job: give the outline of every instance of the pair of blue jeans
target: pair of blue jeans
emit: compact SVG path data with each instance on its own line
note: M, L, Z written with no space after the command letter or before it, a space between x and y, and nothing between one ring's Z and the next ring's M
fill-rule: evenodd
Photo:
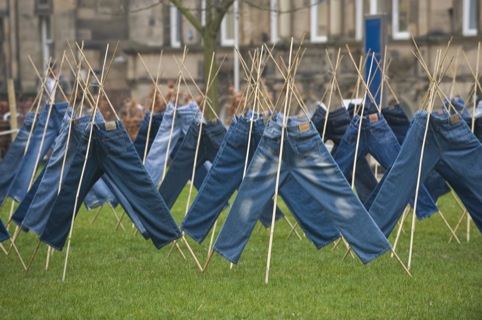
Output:
M114 208L120 202L124 209L129 207L128 203L121 193L112 191L110 187L114 184L110 181L108 177L101 177L94 185L85 198L84 203L88 210L95 208L109 202ZM142 160L144 157L144 151L146 147L146 141L147 143L147 148L148 152L157 133L163 118L163 113L153 114L151 120L151 115L150 111L147 111L138 133L134 142L134 146L140 157ZM152 124L149 132L149 122ZM149 134L149 138L146 136Z
M156 247L160 248L181 237L181 233L164 202L144 167L128 135L120 121L88 125L83 133L82 142L76 153L68 174L62 186L61 192L57 198L49 218L40 239L57 250L62 250L70 230L75 200L85 160L87 156L86 164L75 213L77 213L81 203L90 187L105 173L109 176L124 195L129 195L128 200L132 207L138 215L150 238ZM92 139L88 155L87 151L89 142L89 133L92 128Z
M402 144L406 134L410 126L410 121L405 113L399 104L395 104L395 105L387 107L381 109L381 112L385 119L388 124L392 130L400 145Z
M337 162L342 172L347 176L352 172L359 129L360 131L357 159L364 157L369 153L386 169L390 168L400 152L400 146L396 138L381 113L372 113L362 118L356 113L350 126L344 136L337 151L334 156L335 161ZM439 211L437 206L424 186L422 186L419 196L418 209L416 213L419 218L425 218ZM413 204L413 200L409 203Z
M214 245L214 250L229 261L237 263L258 218L259 210L269 199L273 197L278 169L282 132L284 137L281 168L279 177L281 185L291 176L299 185L302 190L316 200L333 222L336 227L345 238L363 263L367 263L381 255L391 248L390 244L367 212L362 204L351 188L347 181L330 154L312 123L307 120L300 123L297 117L286 119L287 126L283 128L283 119L280 115L268 123L244 178L239 188L238 194ZM299 220L304 219L304 215L300 215ZM313 225L312 228L319 228L319 225Z
M160 126L145 162L145 166L151 177L155 185L159 185L164 172L165 162L169 160L166 158L167 150L169 145L168 159L177 143L186 133L193 119L200 121L201 117L198 106L193 102L183 106L175 106L171 103L169 103L166 108Z
M382 113L388 124L392 130L396 137L400 145L402 145L407 132L410 126L410 121L405 113L399 104L395 104L395 105L388 107L382 109ZM445 180L435 171L433 171L426 180L424 184L426 188L435 202L439 199L438 198L450 192L450 189L447 185Z
M258 117L249 118L249 113L246 117L235 117L227 133L211 169L181 225L181 229L199 243L203 241L219 216L225 203L242 182L246 157L250 163L263 133L268 118ZM301 215L306 215L305 219L297 220L307 236L318 249L339 237L339 232L325 215L319 214L321 210L316 201L306 194L296 181L290 177L280 189L280 194L288 207L296 218ZM269 199L264 206L256 209L260 211L259 219L263 225L270 226L272 222L273 200ZM280 218L284 215L277 207L275 220ZM249 153L248 152L248 144L250 140ZM249 133L251 129L251 141Z
M454 189L468 210L478 228L482 232L482 207L474 205L474 200L481 204L482 198L480 191L482 187L482 171L478 164L482 156L482 145L472 133L466 122L462 120L459 114L451 115L434 113L430 115L423 158L421 176L421 183L425 180L431 171L441 163L447 166L455 174L451 178L442 171L438 171ZM428 115L427 111L418 111L412 119L412 123L400 152L369 210L370 214L386 236L390 234L403 212L406 202L415 192L422 146ZM461 183L471 194L466 194L456 187Z
M323 107L318 106L311 119L316 128L321 136L323 136L323 130L325 130L324 141L332 140L334 144L331 154L334 155L351 121L350 115L347 109L343 107L330 111L327 121L326 118L326 111ZM358 196L362 202L366 201L376 186L378 182L370 167L370 166L366 158L363 157L359 159L358 168L355 173L355 185ZM327 122L326 129L323 128Z
M25 152L25 150L30 133L36 119L37 114L33 112L28 112L24 120L24 122L12 144L10 146L3 160L0 164L0 205L3 203L11 184L15 177Z
M58 194L59 188L68 173L77 149L81 141L81 137L89 121L91 121L91 115L72 120L69 114L66 114L59 134L55 141L52 153L46 165L12 216L12 220L25 231L30 230L36 234L41 235L49 216ZM103 122L103 117L99 111L95 117L95 122ZM62 167L64 163L65 156L65 165L62 173ZM70 129L68 122L72 121Z
M159 191L167 206L171 209L182 191L186 183L191 179L194 166L194 160L197 150L196 168L196 175L200 174L197 170L200 167L207 161L213 161L221 145L226 133L226 127L218 120L216 119L202 124L202 131L200 122L193 120L185 136L179 149L176 153L163 181L162 182ZM201 134L198 147L198 138L201 129Z
M36 173L38 167L34 167L39 165L43 158L54 142L60 131L63 119L69 106L67 102L64 103L57 103L52 105L48 104L43 109L39 115L38 123L36 126L30 139L30 143L18 169L16 176L12 183L8 192L8 196L18 202L21 202L27 193L30 186L31 179ZM50 109L50 117L48 116ZM37 159L39 160L37 164Z

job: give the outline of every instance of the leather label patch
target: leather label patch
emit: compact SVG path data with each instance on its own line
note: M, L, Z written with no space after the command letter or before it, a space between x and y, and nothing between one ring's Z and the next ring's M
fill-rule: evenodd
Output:
M310 125L309 122L305 122L300 124L299 123L299 128L300 132L302 132L306 131L310 129Z
M378 120L378 115L375 113L369 115L369 119L370 123L375 122L379 121Z
M105 123L105 127L107 131L114 130L116 129L116 122L114 121L110 121Z

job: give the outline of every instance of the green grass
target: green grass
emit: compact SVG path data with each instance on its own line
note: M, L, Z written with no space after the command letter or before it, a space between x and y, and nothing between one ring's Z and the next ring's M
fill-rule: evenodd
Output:
M482 236L472 224L470 242L466 240L466 223L457 231L462 243L448 243L449 232L438 215L417 223L411 270L413 277L407 276L397 261L387 254L366 265L349 257L343 259L345 248L332 249L332 245L318 251L306 238L301 241L294 237L286 239L290 230L285 220L276 223L269 284L264 281L269 238L269 230L256 227L238 265L230 269L229 262L215 254L205 274L200 273L191 258L184 260L176 249L169 255L171 245L159 250L131 229L131 223L125 220L126 231L114 230L116 222L112 212L105 206L96 222L90 224L95 211L87 212L82 208L75 223L66 281L61 281L65 252L56 252L51 256L49 270L45 270L47 248L42 244L30 272L25 273L13 252L8 257L0 252L0 272L3 276L0 286L0 318L5 319L286 319L482 319ZM439 201L439 206L451 225L455 226L460 210L449 194ZM33 234L22 233L16 243L25 260L29 259L38 240ZM410 223L406 222L397 252L405 263L408 257ZM183 217L187 196L186 190L172 211L178 223ZM206 259L209 238L201 246L189 241L203 265ZM10 205L7 201L0 215L6 222ZM181 245L183 252L188 255L185 246ZM8 249L9 241L2 243Z

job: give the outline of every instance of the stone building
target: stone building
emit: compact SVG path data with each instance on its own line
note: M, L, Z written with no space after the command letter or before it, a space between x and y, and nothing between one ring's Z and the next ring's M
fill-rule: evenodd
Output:
M225 101L229 95L228 86L234 82L233 71L235 56L233 48L235 31L239 30L239 48L245 59L249 60L249 51L260 47L263 43L276 44L274 51L277 56L288 57L291 36L297 46L304 36L303 45L306 49L295 80L308 106L320 99L331 77L326 51L334 61L339 47L342 51L343 59L338 74L343 97L352 98L357 77L346 48L347 44L356 58L363 52L364 15L386 13L389 68L387 72L395 95L410 111L417 109L428 84L428 79L412 52L414 38L427 62L433 66L438 51L445 48L449 39L453 39L449 54L455 57L442 85L444 90L468 98L473 86L473 76L465 61L463 51L474 69L477 63L477 46L482 34L482 0L237 0L237 16L233 14L234 6L221 24L217 55L218 62L225 59L218 76L221 84L220 100ZM140 54L153 75L156 73L160 52L163 51L162 70L162 81L177 79L179 60L185 45L189 50L185 63L197 83L203 83L203 49L200 35L175 7L170 6L166 1L136 0L2 0L0 6L0 95L6 94L6 79L14 78L19 98L35 95L38 79L30 62L29 54L37 67L42 67L49 58L60 59L65 49L70 57L68 42L84 43L84 52L95 70L101 70L107 42L111 51L119 40L119 47L109 72L106 88L112 101L120 105L125 97L131 97L142 103L147 102L152 83L139 57ZM275 93L279 90L283 81L273 64L268 63L264 75L268 85ZM202 21L206 0L184 0L184 4ZM62 72L72 79L73 75L66 64ZM452 78L456 74L456 85L451 90ZM396 100L389 92L389 104ZM190 90L198 90L191 85Z

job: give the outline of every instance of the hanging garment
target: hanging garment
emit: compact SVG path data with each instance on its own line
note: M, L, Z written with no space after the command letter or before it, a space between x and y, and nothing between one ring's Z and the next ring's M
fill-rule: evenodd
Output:
M325 131L324 142L332 140L334 144L331 154L334 155L345 133L351 122L351 118L346 108L343 107L330 111ZM357 163L357 169L355 172L355 186L358 196L363 203L366 201L378 183L377 179L371 169L366 157L361 157ZM325 124L326 111L323 107L318 106L311 119L316 128L322 137ZM351 181L351 177L347 180Z
M159 191L167 206L171 209L185 185L192 177L195 156L197 151L197 157L196 168L200 167L207 161L213 161L220 147L226 133L226 129L222 123L216 119L202 124L201 137L198 144L198 138L201 126L199 122L193 120L183 140L181 145L174 158L165 177L160 186Z
M274 194L279 161L281 135L284 131L284 139L282 160L279 178L280 186L290 176L298 182L303 191L311 195L331 218L335 226L345 238L362 261L366 263L381 255L391 248L390 244L366 211L359 199L354 193L324 144L314 126L306 119L291 118L287 119L287 128L282 129L283 118L278 115L274 120L269 122L265 130L244 178L239 188L238 194L214 245L214 250L229 261L237 263L241 254L258 219L259 210ZM304 219L302 214L299 219Z
M401 146L408 130L410 126L410 121L405 113L399 104L396 104L391 106L387 107L381 109L381 112L385 119L398 141Z
M471 196L475 198L480 202L482 198L480 191L482 187L482 173L478 165L482 155L482 145L471 132L465 121L461 119L459 113L451 116L435 113L431 113L422 162L421 183L425 180L429 173L441 162L447 165L456 175L455 179L449 177L439 170L439 172L454 189L468 210L478 228L482 232L482 214L481 207L475 208L465 194L456 189L457 183L462 183L467 189L472 191ZM424 111L418 111L413 117L411 126L398 156L370 208L369 212L386 236L390 234L403 212L406 202L415 192L419 168L419 162L428 113Z
M139 155L141 159L143 159L144 153L146 146L146 140L147 142L147 153L148 153L155 138L159 129L163 119L164 113L157 113L152 115L152 122L151 119L151 112L147 111L144 118L134 142L134 146ZM149 129L149 121L151 123L150 132ZM147 136L149 132L149 137Z
M0 218L0 242L2 242L9 239L10 237L8 231L3 223L3 222Z
M63 119L68 107L68 102L63 103L58 103L51 105L47 104L43 109L39 115L38 123L33 132L28 149L23 158L14 180L11 185L7 195L16 201L21 202L27 193L28 191L32 175L35 175L37 168L35 168L38 157L39 161L38 165L54 142L60 131ZM48 119L49 106L51 110L50 117ZM40 150L42 138L43 140L42 150ZM44 128L46 129L44 138Z
M68 144L67 154L65 158L65 165L63 179L67 173L74 155L75 151L80 139L80 135L90 116L85 117L72 121L72 128L70 142L68 138L69 124L71 115L67 112L64 116L61 128L59 134L54 141L52 154L41 172L36 179L28 192L12 216L12 220L25 231L31 230L40 235L41 233L57 195L60 181L60 177L67 145ZM28 221L24 220L28 217ZM29 210L33 207L32 211Z
M410 121L399 104L397 104L382 109L382 114L395 135L400 145L402 145L407 132L410 126ZM431 173L424 183L425 188L426 188L434 201L437 202L438 198L450 192L450 189L443 178L435 171L432 171ZM371 203L374 199L378 190L373 193L371 201L367 201L364 203Z
M64 180L68 172L85 128L91 119L91 115L72 120L72 129L69 142L67 141L69 127L70 115L66 114L64 118L62 128L58 136L55 141L50 159L12 216L12 220L25 231L31 230L38 235L41 235L57 197L65 152L67 152L65 159L65 165L62 178ZM135 215L129 215L142 234L147 234L138 217ZM100 112L97 112L95 122L102 122L103 118ZM67 142L68 146L66 151Z
M241 183L243 176L246 156L250 162L261 138L268 118L264 117L259 118L257 113L253 116L249 111L247 116L234 117L231 125L215 160L213 166L181 225L181 229L199 243L203 241L214 224L222 210L222 206L231 196ZM299 183L290 176L280 188L280 194L306 235L314 244L319 249L336 239L341 235L328 217L322 213L322 209L316 201L300 187ZM260 211L260 221L266 226L272 224L273 200L269 199L264 206L256 209ZM251 117L253 118L250 148L247 156ZM276 215L277 220L283 216L282 212L277 208ZM299 216L305 217L299 220Z
M125 208L129 208L129 204L127 200L118 190L114 191L111 191L111 186L114 190L115 185L108 177L104 176L96 182L85 198L84 203L88 210L101 206L109 202L115 208L119 202ZM146 146L147 136L149 128L150 116L150 111L147 111L134 142L134 146L140 158L143 159ZM149 134L149 139L147 147L149 150L161 124L163 117L163 113L159 113L152 116L151 127Z
M24 122L12 144L10 146L3 160L0 164L0 205L2 205L11 184L14 179L19 167L24 154L30 132L36 116L36 113L29 111L25 117Z
M130 139L120 121L92 125L92 139L83 176L77 206L74 211L77 212L88 190L104 173L109 176L124 195L129 195L128 199L133 208L138 215L150 238L156 247L160 248L180 237L181 233L164 202L144 167ZM64 182L40 239L57 250L62 250L70 229L75 200L89 143L89 134L91 126L89 125L84 131L81 144L78 148L68 174Z
M176 145L181 136L185 135L193 119L200 121L201 119L201 114L198 107L195 103L190 103L184 106L179 106L175 107L172 103L169 103L166 108L162 121L145 162L145 167L150 175L155 185L158 185L163 175L164 167L166 159L166 153L170 139L170 147L169 154L171 154L173 149ZM176 117L174 120L174 110L176 113ZM171 133L171 127L172 129L172 136Z
M358 114L354 116L350 126L347 130L334 157L342 172L347 176L352 170L355 155L358 133L360 131L358 146L358 154L357 158L364 157L369 153L385 168L390 168L400 152L400 146L396 138L381 113L372 113L361 118ZM417 216L421 219L428 217L434 213L438 212L437 206L424 186L422 186L417 209ZM413 199L410 199L410 204L413 205Z

